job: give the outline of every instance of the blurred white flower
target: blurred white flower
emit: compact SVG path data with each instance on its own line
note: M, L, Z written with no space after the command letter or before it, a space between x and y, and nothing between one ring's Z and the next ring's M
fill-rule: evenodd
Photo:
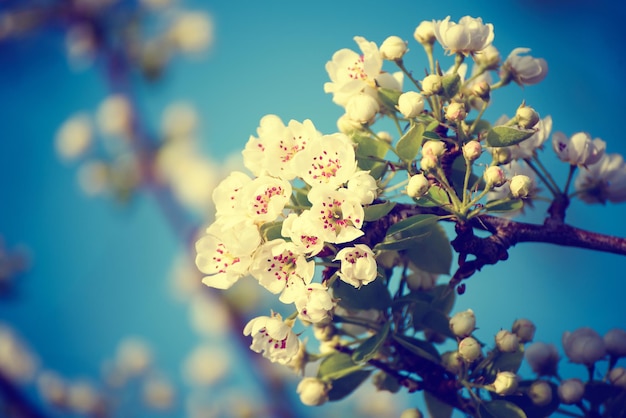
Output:
M97 109L96 118L99 129L105 134L116 136L125 136L130 133L133 115L132 107L130 101L123 95L119 94L115 94L109 96L102 101Z
M185 12L177 16L171 27L168 34L170 39L174 45L184 52L195 53L202 51L210 47L213 42L214 34L214 25L212 19L208 14L199 12Z
M604 154L606 145L604 141L598 138L592 140L589 134L584 132L575 133L572 137L568 138L561 132L554 132L552 142L553 148L559 159L572 165L577 165L586 166L594 164L598 162Z
M558 394L561 401L566 404L574 404L580 401L583 397L585 390L585 385L580 379L576 378L572 378L570 379L562 380L558 388Z
M524 354L526 360L534 372L541 376L552 376L556 375L559 358L558 350L554 344L548 344L541 342L535 342L527 347Z
M91 121L88 115L83 113L79 113L66 120L61 126L57 132L55 140L55 147L58 155L65 160L73 160L85 154L92 142L93 134L93 129Z
M590 365L603 358L606 354L606 349L603 338L594 330L588 327L583 327L571 332L564 332L562 339L562 344L566 355L571 362L581 364Z
M301 402L305 405L310 406L318 406L328 402L328 393L332 385L319 379L312 377L305 377L299 383L296 390L300 397Z
M152 365L153 357L152 351L147 343L143 340L137 337L127 337L118 344L115 362L116 368L125 375L130 377L145 374Z
M150 377L144 382L142 390L142 395L144 403L150 408L158 410L166 410L172 407L174 400L174 388L169 381L161 377Z
M8 379L17 383L28 383L33 377L37 368L37 360L25 344L17 337L12 329L0 323L0 373Z
M186 102L175 102L168 105L165 109L162 116L161 127L162 131L166 138L185 138L191 136L197 128L198 122L198 115L194 106Z
M85 381L76 381L68 384L67 391L67 404L68 408L82 414L96 415L103 407L103 402L101 397L92 384Z
M197 346L194 350L189 353L184 362L183 367L183 375L187 383L192 386L210 386L226 377L231 366L232 359L230 353L226 350L218 346L205 344Z
M434 21L434 32L437 40L448 54L459 53L466 55L483 50L492 43L494 37L493 24L483 24L482 19L466 16L460 19L458 24L450 21L450 15L443 20Z
M521 54L527 54L531 50L528 48L514 48L502 65L501 74L504 78L509 77L519 85L530 85L539 83L545 78L548 72L548 65L544 58L535 58L529 55L521 56Z
M626 201L626 164L621 155L615 154L604 154L599 161L580 170L575 182L575 187L579 198L588 203L606 203L607 200L613 202L621 202Z

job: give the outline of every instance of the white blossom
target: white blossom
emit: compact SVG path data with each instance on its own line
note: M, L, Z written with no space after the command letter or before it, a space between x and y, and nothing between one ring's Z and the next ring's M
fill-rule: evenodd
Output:
M350 242L364 234L362 230L364 215L364 210L357 197L353 196L347 189L343 188L335 190L326 186L316 186L311 189L309 193L308 198L312 205L308 217L315 226L317 230L318 237L326 242L333 243L339 243Z
M298 247L298 251L304 254L311 255L316 255L324 248L324 240L318 236L318 232L317 228L320 224L319 219L315 219L311 211L307 210L298 215L294 213L290 213L282 223L281 234L284 237L289 237L293 243Z
M208 14L197 12L184 12L179 15L173 23L168 34L169 39L181 50L185 52L198 52L204 50L212 44L214 35L214 26L211 18Z
M415 198L419 198L425 195L428 191L430 187L430 184L427 178L423 174L419 173L414 175L410 177L406 187L406 192L409 197Z
M431 45L435 42L436 38L434 29L434 25L433 21L422 21L416 28L414 32L414 37L417 42L425 46Z
M233 171L217 185L212 194L212 199L215 205L216 213L216 217L226 214L232 215L239 206L240 195L244 186L253 180L245 173L238 171Z
M412 91L408 91L399 96L398 101L397 107L401 114L406 118L414 118L420 115L424 109L424 97L419 93Z
M376 279L377 275L377 265L374 254L370 248L363 244L357 244L353 247L346 247L340 250L333 261L341 260L341 266L338 275L341 280L357 288L366 285Z
M562 344L566 355L571 362L590 365L603 358L606 354L606 350L604 342L601 336L594 330L588 327L584 327L578 329L573 332L565 332L562 337Z
M281 364L287 364L298 353L300 342L297 335L293 332L291 324L284 322L280 314L273 313L271 317L265 316L256 317L247 323L243 331L244 335L251 335L253 339L250 348L257 353L261 353L272 362L277 362Z
M599 161L580 170L575 182L575 187L579 198L588 203L605 203L607 200L613 202L621 202L626 201L626 164L622 156L618 154L604 154Z
M517 335L507 330L500 330L495 336L495 342L497 347L499 351L508 353L517 352L519 349L519 339Z
M383 59L393 61L401 59L408 50L407 46L407 42L401 38L397 36L390 36L384 40L380 47L380 52Z
M56 135L55 142L55 148L60 157L66 160L72 160L84 155L92 143L93 131L92 123L89 117L85 114L78 114L73 116L64 122L59 129Z
M546 77L548 70L547 62L542 58L535 58L529 55L520 56L531 51L529 48L515 48L509 55L503 64L501 72L504 77L510 76L514 81L520 85L530 85L539 83Z
M592 140L589 134L584 132L575 133L572 137L568 138L561 132L554 132L552 142L553 148L559 159L572 165L580 165L585 166L594 164L598 162L604 154L606 145L604 141L598 138Z
M466 16L460 19L458 24L450 21L450 15L443 20L439 21L434 21L434 32L437 39L447 53L451 54L456 53L461 53L465 55L475 52L481 51L491 44L494 38L493 24L483 24L482 19Z
M606 348L607 353L613 356L618 357L626 357L626 330L615 328L608 331L603 337Z
M336 304L332 297L325 286L319 283L312 283L301 290L296 297L294 302L301 319L315 324L328 322L331 317L333 308Z
M378 193L378 186L375 179L366 171L358 171L347 181L347 190L360 200L361 205L369 205L374 201Z
M299 383L296 390L300 397L302 404L309 406L318 406L328 402L328 393L331 387L331 384L314 377L305 377Z
M312 186L326 184L335 188L339 187L345 183L354 175L357 170L356 157L353 143L345 134L337 133L332 135L326 135L308 146L306 149L299 153L294 158L294 166L296 169L296 175L301 178L308 184Z
M471 363L476 360L482 356L482 352L481 347L477 340L471 337L466 337L461 340L458 345L458 353L460 357L468 363Z
M380 111L380 106L377 100L370 95L363 93L359 93L350 97L345 107L347 117L363 125L369 124L373 123L376 115Z

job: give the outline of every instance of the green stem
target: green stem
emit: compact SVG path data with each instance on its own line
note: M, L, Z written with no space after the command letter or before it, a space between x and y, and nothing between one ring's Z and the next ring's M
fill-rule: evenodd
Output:
M456 193L456 192L450 185L441 167L437 165L437 171L436 176L440 183L444 188L450 197L455 211L461 213L463 205Z
M471 136L474 132L479 121L481 120L482 116L487 108L488 104L488 101L484 100L483 103L482 107L478 114L476 118L472 123L468 131L468 135L470 135Z
M334 322L351 324L368 328L372 330L379 331L381 328L379 324L362 318L347 317L334 314L333 319L336 321Z
M470 198L470 193L468 189L470 177L471 177L471 167L472 163L469 160L465 159L466 165L463 188L463 206L464 208L467 204L467 203Z
M455 63L454 67L452 71L452 74L456 74L460 66L463 62L465 58L465 56L461 53L457 53L455 57Z
M535 173L540 179L548 188L553 195L555 197L561 194L556 185L551 184L548 180L538 168L534 165L530 159L524 159L524 160L527 164Z
M403 63L402 59L401 59L393 61L395 62L395 63L402 71L413 83L421 93L422 89L417 80L414 79L412 75L406 68Z

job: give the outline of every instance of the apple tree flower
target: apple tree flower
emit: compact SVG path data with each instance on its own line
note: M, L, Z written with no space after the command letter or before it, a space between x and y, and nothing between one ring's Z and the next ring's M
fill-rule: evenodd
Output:
M292 189L291 185L288 181L268 176L262 176L254 179L243 187L241 197L239 201L244 213L255 222L259 223L270 222L276 219L282 212L286 203L290 200Z
M594 330L588 327L584 327L578 329L573 332L564 332L562 339L562 344L566 355L571 362L576 363L590 365L603 358L606 354L606 349L603 338Z
M238 171L234 171L221 181L213 191L212 195L212 199L215 205L216 213L216 218L225 214L232 215L238 206L240 194L244 186L253 180L245 173Z
M333 261L341 260L341 266L338 275L341 280L357 288L367 284L375 280L377 276L377 265L374 254L368 246L363 244L357 244L352 247L346 247L340 250Z
M406 192L409 197L415 198L419 198L426 194L430 188L430 184L427 178L423 174L419 173L414 175L410 177L408 183L406 187Z
M298 251L304 254L313 256L318 254L324 248L324 240L318 236L317 224L310 211L305 211L298 215L291 212L282 223L281 232L281 236L290 238L292 243L298 247Z
M434 32L437 40L442 46L446 52L450 54L459 53L466 55L483 50L493 42L494 36L493 24L483 24L482 19L466 16L460 19L458 24L450 21L450 15L443 20L434 22Z
M594 164L586 166L586 169L580 170L575 182L575 187L579 198L588 203L605 203L607 200L613 202L621 202L626 201L626 164L620 154L604 154L599 161Z
M601 158L605 151L606 144L603 140L596 138L592 140L589 134L584 132L575 133L572 137L568 138L561 132L554 132L552 141L553 147L559 159L572 165L588 166L597 163Z
M475 328L476 322L476 318L474 313L472 309L468 309L468 310L456 313L449 321L449 326L452 333L458 337L463 338L467 337L471 335Z
M296 175L296 171L293 166L293 157L304 149L310 143L318 140L321 136L309 119L302 122L291 120L286 127L277 115L266 115L261 120L257 130L258 138L251 135L242 153L245 165L255 176L267 175L291 181Z
M296 245L281 239L277 239L266 242L262 245L255 254L250 267L250 274L259 281L259 284L274 294L282 293L279 299L284 303L292 303L302 289L311 282L314 273L315 265L313 261L307 261L304 255L299 253Z
M332 315L332 311L336 304L332 297L325 286L319 283L311 283L298 292L294 302L299 313L301 319L315 324L328 322Z
M362 205L369 205L374 201L378 193L378 186L375 179L366 171L358 171L347 181L347 190L357 197Z
M397 107L401 114L406 118L414 118L420 115L424 109L424 100L423 96L419 93L412 91L408 91L399 96L398 103Z
M345 107L351 97L359 93L364 92L376 98L376 86L402 90L402 73L392 75L388 73L382 72L383 58L376 44L356 35L354 39L362 52L359 54L349 49L341 49L334 54L331 61L326 64L326 69L331 81L324 84L324 92L333 94L333 102Z
M253 253L261 243L261 238L258 228L250 219L236 217L230 218L224 217L219 219L208 228L205 235L195 243L196 253L195 263L199 270L208 275L201 280L206 286L222 289L228 289L240 278L247 274L251 263Z
M546 60L542 58L535 58L529 55L520 56L531 51L529 48L515 48L509 55L502 66L501 75L502 79L511 79L520 85L528 85L540 83L546 77L548 70L548 66Z
M458 347L458 353L460 357L468 363L472 363L473 362L482 356L482 352L481 347L477 340L472 337L465 337L459 342Z
M436 39L434 28L434 21L422 21L416 28L414 32L414 37L417 42L425 46L432 46Z
M363 235L362 226L363 226L364 212L363 208L358 198L344 188L335 190L326 186L316 186L311 189L309 193L308 198L312 205L309 210L310 214L306 215L314 225L316 225L318 237L326 242L333 243L340 243L349 242Z
M370 95L363 93L359 93L351 96L345 107L347 117L363 125L367 125L373 123L376 115L380 110L380 106L377 100Z
M281 364L287 364L298 353L300 342L297 335L292 331L292 324L283 321L281 315L273 312L271 317L266 316L262 316L254 318L247 323L243 331L244 335L251 335L253 340L250 348L257 353L263 353L263 356L274 362Z
M311 406L318 406L328 402L328 393L331 388L331 384L317 378L311 377L305 377L299 383L296 390L300 397L300 399L304 405Z

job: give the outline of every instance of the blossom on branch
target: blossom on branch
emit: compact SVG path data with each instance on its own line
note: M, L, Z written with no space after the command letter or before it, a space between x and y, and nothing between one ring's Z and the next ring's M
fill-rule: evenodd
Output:
M251 335L253 339L250 349L258 353L263 353L263 356L274 362L282 364L287 364L298 353L300 342L297 335L293 332L291 323L283 321L281 315L273 312L271 317L266 316L262 316L254 318L247 323L243 331L244 335Z
M334 259L341 261L341 266L340 270L337 274L341 280L357 288L366 285L376 279L377 275L377 266L374 254L369 247L363 244L357 244L353 247L346 247L339 251Z
M493 42L494 37L493 24L483 24L482 19L466 16L460 19L458 24L450 21L450 15L443 20L434 21L434 32L437 40L448 54L458 53L466 55L483 50Z
M626 201L626 164L622 156L618 154L604 154L599 161L580 170L578 176L575 181L575 187L579 198L588 203L606 203L607 200L613 202L621 202Z
M598 138L592 140L590 135L585 132L581 132L575 133L572 137L568 138L561 132L554 132L552 142L553 148L559 159L572 165L577 165L586 166L594 164L598 162L604 154L606 145L604 141Z

